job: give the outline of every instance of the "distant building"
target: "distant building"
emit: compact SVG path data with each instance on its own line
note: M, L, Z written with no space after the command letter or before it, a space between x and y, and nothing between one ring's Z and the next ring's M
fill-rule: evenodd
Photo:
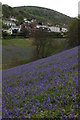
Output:
M48 28L51 30L49 31L54 32L59 32L57 33L61 32L60 29L60 27L52 26Z
M11 35L12 33L11 29L3 29L2 31L3 33L7 33Z
M69 30L67 28L63 28L63 26L61 32L67 32Z
M3 20L3 23L8 26L16 26L16 24L14 22L10 21Z
M4 29L3 32L6 32L11 35L13 34L15 30L18 32L20 32L21 28L20 26L12 26L12 27L8 29Z
M28 18L24 18L24 23L26 23L30 24L32 22L29 20L26 19Z
M49 28L51 31L52 32L58 32L56 33L64 32L64 33L68 31L69 30L65 27L61 27L58 25L54 26L50 26Z
M14 17L10 17L9 20L11 21L15 21L16 23L17 19Z
M23 31L25 29L29 31L30 32L35 31L36 27L36 20L33 20L29 21L25 19L27 18L23 19L26 21L21 25L21 30Z
M24 22L27 21L27 18L24 18Z
M21 26L13 26L12 25L11 30L17 30L19 33L21 29Z
M36 24L37 26L36 20L32 19L31 22L30 26L32 29L36 29Z
M29 29L29 25L28 22L24 22L26 23L21 24L21 30L25 29Z
M49 27L45 25L37 25L36 27L37 29L41 28L44 29Z

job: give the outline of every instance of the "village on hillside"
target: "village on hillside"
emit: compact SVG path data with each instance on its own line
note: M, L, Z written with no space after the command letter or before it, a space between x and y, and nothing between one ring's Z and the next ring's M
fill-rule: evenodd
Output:
M63 34L65 33L69 30L67 28L68 26L64 24L62 25L64 26L62 26L55 24L53 25L49 23L46 25L43 23L39 22L37 23L36 19L33 19L29 20L26 18L25 17L23 23L19 24L18 25L18 20L13 16L11 17L7 20L3 20L2 23L2 33L3 35L7 34L12 35L16 35L17 33L21 33L20 32L25 30L29 32L29 34L33 32L37 29L47 30L45 31L50 32L62 33L61 34L61 35L65 35Z

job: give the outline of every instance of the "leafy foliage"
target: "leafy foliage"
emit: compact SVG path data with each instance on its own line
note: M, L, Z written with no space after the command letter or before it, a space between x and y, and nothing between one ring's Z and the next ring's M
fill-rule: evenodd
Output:
M14 15L14 11L12 7L5 5L3 5L2 8L3 19L4 17L5 19L10 17L10 16Z

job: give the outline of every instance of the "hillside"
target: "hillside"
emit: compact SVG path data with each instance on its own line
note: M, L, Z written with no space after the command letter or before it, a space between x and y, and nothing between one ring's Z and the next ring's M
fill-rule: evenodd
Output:
M3 113L3 118L12 118L16 117L23 118L42 118L47 119L45 118L64 119L69 119L67 120L74 119L78 119L78 106L79 102L78 85L78 63L77 59L78 53L78 47L75 47L75 48L61 52L61 53L54 55L50 57L39 60L36 61L28 64L23 65L8 69L4 70L3 71L3 77L2 75L3 81L3 107L2 105Z
M19 20L25 18L25 17L29 19L33 19L33 18L37 20L37 22L41 22L48 23L48 22L52 24L63 24L61 25L65 24L69 24L71 22L72 18L70 18L70 17L56 11L49 9L40 7L32 6L27 6L15 7L13 8L9 6L5 5L2 6L3 13L3 17L5 18L9 18L10 16L14 16Z

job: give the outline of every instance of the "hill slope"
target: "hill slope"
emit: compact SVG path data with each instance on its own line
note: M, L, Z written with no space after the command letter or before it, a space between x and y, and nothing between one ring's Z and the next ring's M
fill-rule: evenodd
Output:
M34 62L16 67L11 69L3 70L2 79L3 77L3 109L3 118L7 117L8 118L13 118L16 116L22 118L20 117L27 118L52 118L59 119L63 118L72 119L78 119L78 107L79 101L78 88L78 63L77 59L78 53L78 49L76 46L75 48L68 50L44 59L38 60Z
M69 24L71 22L72 18L70 18L70 17L56 11L49 9L40 7L32 6L27 6L15 7L13 8L9 6L5 5L3 5L2 10L3 8L3 13L4 17L8 17L7 18L11 16L14 16L18 18L16 19L22 19L26 17L29 19L35 18L37 21L41 22L48 23L48 22L52 24Z

